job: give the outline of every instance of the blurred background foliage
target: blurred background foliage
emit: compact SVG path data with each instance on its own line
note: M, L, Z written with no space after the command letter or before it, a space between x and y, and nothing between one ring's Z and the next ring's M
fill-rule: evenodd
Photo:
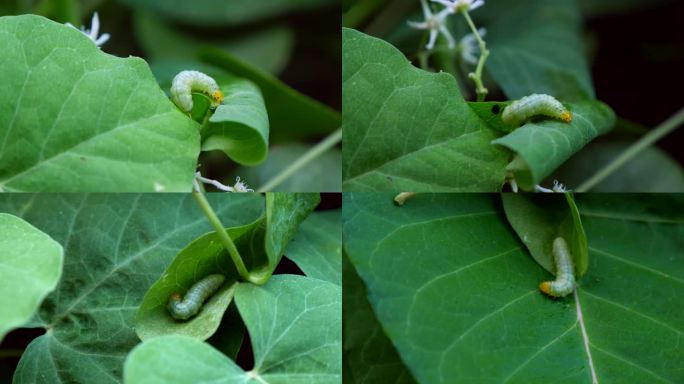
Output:
M584 51L576 53L588 58L596 98L606 103L616 112L618 119L615 129L608 134L599 138L579 152L543 183L550 184L556 179L572 188L588 178L628 147L684 106L684 29L680 25L684 9L684 2L676 0L575 0L573 4L581 18ZM681 149L684 133L681 129L672 133L624 165L609 178L594 187L591 191L638 192L684 192L684 153ZM342 25L386 40L401 50L418 66L416 50L421 44L422 32L408 27L406 20L423 20L419 0L342 0ZM485 0L485 6L470 13L477 26L487 27L488 23L504 23L511 12L501 11L510 6L524 6L529 1ZM436 53L431 63L432 70L459 71L446 55ZM485 72L485 81L490 93L487 100L504 100L508 98ZM457 40L469 31L460 17L449 25ZM471 82L459 79L465 86L465 96L471 90ZM522 23L519 28L528 28L530 23Z
M121 57L132 55L144 58L149 64L163 90L167 92L174 75L184 69L196 69L219 75L223 73L249 79L260 87L269 113L270 133L270 151L278 155L257 167L240 167L233 163L221 152L203 152L199 161L204 176L229 184L239 175L253 188L257 188L290 164L286 162L297 158L340 126L341 79L340 19L339 0L272 0L266 1L236 0L1 0L0 15L38 14L59 22L90 28L92 13L98 12L101 24L100 32L112 34L110 40L102 47L102 51ZM324 153L320 161L310 162L273 190L318 191L341 191L341 153L338 146Z

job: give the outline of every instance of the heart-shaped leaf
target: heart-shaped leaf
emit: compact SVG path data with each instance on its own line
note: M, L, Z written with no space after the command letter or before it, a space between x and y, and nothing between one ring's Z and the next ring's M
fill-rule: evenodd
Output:
M199 236L212 228L191 196L178 194L150 195L108 194L81 195L77 194L9 195L0 195L0 211L18 215L60 243L64 245L64 265L62 277L55 291L44 300L35 319L34 327L44 327L48 332L32 341L22 356L14 376L14 383L71 383L75 382L118 383L121 379L124 358L131 348L140 342L133 328L136 313L144 295L153 281L158 278L177 252ZM251 223L263 215L263 198L255 194L211 194L206 196L225 226L239 226Z
M497 136L467 105L460 94L454 78L446 73L435 74L420 70L412 66L400 51L383 41L350 29L343 29L343 105L344 125L343 148L343 186L344 190L369 191L375 190L414 191L497 191L503 183L509 152L490 144Z
M190 191L200 144L198 125L191 121L172 104L158 86L145 62L138 58L119 58L103 53L80 31L38 16L24 15L0 18L0 65L2 72L0 83L0 160L0 188L9 191Z
M347 194L344 201L344 233L345 249L365 284L373 311L404 362L418 381L428 383L479 382L678 382L684 380L684 373L677 369L681 361L684 329L684 308L679 303L684 290L684 201L681 196L577 195L577 201L589 242L590 264L574 295L566 299L551 300L538 292L537 283L551 276L529 256L510 228L494 196L472 195L418 195L399 208L391 203L392 195L372 194Z
M4 213L0 213L0 271L0 342L7 332L27 322L35 313L45 296L56 287L62 272L63 254L62 246L47 235L20 218Z
M341 379L341 287L321 280L291 275L277 275L272 277L266 285L239 284L235 296L236 303L249 332L254 354L254 368L247 373L231 360L207 344L191 338L175 335L154 338L141 344L132 351L126 361L124 376L125 382L130 384L155 382L176 383L217 383L299 383L304 382L327 383L339 383Z

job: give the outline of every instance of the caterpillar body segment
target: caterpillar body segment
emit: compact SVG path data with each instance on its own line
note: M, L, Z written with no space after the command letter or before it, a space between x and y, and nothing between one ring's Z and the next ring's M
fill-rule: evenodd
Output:
M506 107L502 114L502 119L505 124L515 126L519 126L534 117L541 115L546 116L560 120L569 124L572 120L572 114L560 102L550 95L540 94L533 94L515 101Z
M192 70L189 70L178 73L173 80L171 88L171 98L174 103L185 112L191 112L193 107L192 92L200 92L208 96L211 100L211 106L214 108L221 104L224 96L215 80L209 76L201 72Z
M574 266L572 260L566 241L561 237L557 237L553 243L553 255L556 268L556 279L553 281L545 281L540 284L539 289L544 293L553 297L562 297L572 293L575 288Z
M204 302L222 286L226 279L222 274L213 274L207 276L194 284L187 292L182 301L180 293L174 293L170 296L168 304L168 310L175 319L185 320L197 314L200 310Z

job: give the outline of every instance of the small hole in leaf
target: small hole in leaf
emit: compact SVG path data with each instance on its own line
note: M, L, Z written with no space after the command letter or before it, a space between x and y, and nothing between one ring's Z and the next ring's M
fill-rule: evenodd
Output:
M494 104L492 107L491 112L494 114L498 114L500 111L500 106L498 104Z

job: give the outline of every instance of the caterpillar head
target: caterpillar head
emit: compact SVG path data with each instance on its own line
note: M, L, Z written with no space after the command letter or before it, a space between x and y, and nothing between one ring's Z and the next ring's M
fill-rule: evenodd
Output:
M572 120L572 116L571 112L567 111L563 111L560 117L560 118L563 122L568 123L570 123Z
M551 288L551 284L549 281L545 281L545 282L540 283L539 288L542 292L550 296L552 296L550 292Z
M217 90L212 93L212 97L214 104L219 105L220 105L224 97L223 93L219 90Z
M175 293L171 294L170 299L169 297L169 302L181 301L181 297L180 293Z

